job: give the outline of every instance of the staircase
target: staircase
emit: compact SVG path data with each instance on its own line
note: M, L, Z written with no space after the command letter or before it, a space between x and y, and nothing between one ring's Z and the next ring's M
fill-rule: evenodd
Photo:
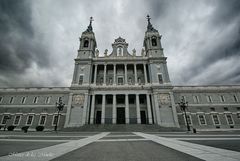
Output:
M62 129L61 131L71 132L75 131L73 132L103 132L107 131L114 132L151 132L180 132L184 131L183 129L174 127L163 127L156 125L151 125L145 124L147 125L139 124L118 124L110 124L98 125L94 124L96 125L85 125L81 127L71 127Z

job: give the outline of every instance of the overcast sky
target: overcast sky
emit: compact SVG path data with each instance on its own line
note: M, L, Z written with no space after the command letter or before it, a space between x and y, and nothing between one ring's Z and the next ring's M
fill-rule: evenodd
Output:
M142 48L144 34L147 24L146 15L149 14L154 28L158 30L162 36L162 44L165 56L167 57L169 73L173 85L197 85L220 84L240 84L240 0L201 0L197 1L189 0L88 0L41 0L37 1L27 0L0 0L0 87L21 87L44 86L70 86L73 73L74 63L79 45L79 38L88 25L90 16L94 17L93 28L97 41L99 52L103 53L105 49L112 50L111 45L118 36L123 37L130 44L128 49L131 54L133 48L136 49L139 55Z

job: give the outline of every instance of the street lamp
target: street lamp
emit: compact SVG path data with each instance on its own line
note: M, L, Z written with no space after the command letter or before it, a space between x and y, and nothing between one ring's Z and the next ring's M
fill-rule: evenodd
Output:
M65 104L62 102L61 97L57 103L56 101L56 107L58 111L57 118L54 130L57 131L58 119L59 119L60 111L62 111L64 107Z
M189 123L187 117L186 111L188 106L188 102L184 102L186 101L182 98L181 100L182 101L177 104L181 107L180 108L184 113L185 119L187 126L187 130L190 131L190 128Z

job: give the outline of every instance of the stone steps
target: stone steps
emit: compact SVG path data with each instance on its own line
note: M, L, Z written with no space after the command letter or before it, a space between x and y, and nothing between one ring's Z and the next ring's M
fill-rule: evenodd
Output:
M71 127L62 129L61 131L79 131L79 132L83 131L102 132L106 131L119 132L139 132L137 131L146 132L179 132L184 131L184 130L180 128L170 127L163 127L156 125L145 125L139 124L141 125L135 124L128 124L130 125L122 124L114 124L116 125L110 124L106 124L102 125L85 125L81 127Z

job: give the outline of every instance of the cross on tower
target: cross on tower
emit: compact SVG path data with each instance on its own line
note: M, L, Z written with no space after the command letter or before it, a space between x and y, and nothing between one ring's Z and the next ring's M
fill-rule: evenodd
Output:
M86 31L88 32L92 32L92 25L93 17L90 17L90 23Z
M150 18L151 19L149 15L147 15L147 19L149 23L150 22Z
M92 15L90 18L90 23L91 25L92 21L94 21Z

